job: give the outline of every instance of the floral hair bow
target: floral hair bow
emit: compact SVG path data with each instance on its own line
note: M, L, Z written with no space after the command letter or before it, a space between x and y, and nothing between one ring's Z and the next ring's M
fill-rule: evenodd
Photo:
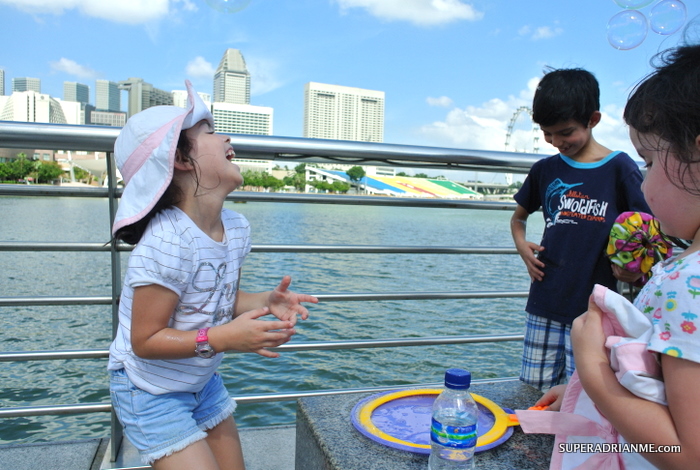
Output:
M642 286L649 278L649 273L653 265L672 256L672 246L660 230L658 222L652 215L642 212L634 212L628 211L620 214L612 227L606 252L611 262L630 272L643 273L637 284Z

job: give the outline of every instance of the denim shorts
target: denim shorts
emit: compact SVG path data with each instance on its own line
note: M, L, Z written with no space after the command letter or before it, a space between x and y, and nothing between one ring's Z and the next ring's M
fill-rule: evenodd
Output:
M191 444L206 437L205 431L214 427L229 417L236 408L235 401L231 399L219 374L215 374L200 392L196 393L175 392L158 395L151 394L136 387L129 379L124 369L110 371L110 387L112 402L116 415L123 426L125 435L138 450L143 463L148 465L161 458L182 450Z

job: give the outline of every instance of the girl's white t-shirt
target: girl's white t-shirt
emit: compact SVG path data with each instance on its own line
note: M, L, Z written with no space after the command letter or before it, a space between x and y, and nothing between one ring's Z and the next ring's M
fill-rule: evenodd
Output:
M142 359L134 354L131 343L131 312L134 288L155 283L174 291L180 298L168 326L178 330L191 331L228 323L233 319L234 307L242 263L251 249L250 226L246 218L235 212L224 209L222 215L225 237L222 242L216 242L200 230L186 214L175 206L157 214L150 222L144 234L130 256L120 299L118 332L111 346L108 369L113 370L124 368L130 380L139 388L153 394L162 394L172 392L199 392L215 372L222 359L222 352L209 359L197 357L167 360Z

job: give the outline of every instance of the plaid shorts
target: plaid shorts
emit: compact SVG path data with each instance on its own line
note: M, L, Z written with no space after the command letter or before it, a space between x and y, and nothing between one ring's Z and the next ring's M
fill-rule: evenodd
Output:
M558 384L567 383L574 371L575 367L570 337L571 326L541 317L527 313L526 324L520 380L537 388L543 392Z

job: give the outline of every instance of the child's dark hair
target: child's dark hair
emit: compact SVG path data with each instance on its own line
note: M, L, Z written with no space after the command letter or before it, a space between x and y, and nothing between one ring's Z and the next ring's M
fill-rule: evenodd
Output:
M545 75L539 83L534 96L532 109L533 113L533 121L542 126L551 126L565 121L574 120L587 127L594 112L600 109L600 93L598 81L592 73L580 68L570 69L553 69Z
M181 189L172 180L164 193L151 210L144 218L130 225L125 226L116 231L114 236L115 240L121 240L129 244L134 245L138 243L146 229L151 219L160 211L171 207L180 202L182 195ZM183 130L178 140L176 158L180 161L194 163L191 157L191 153L193 146Z
M661 52L652 59L652 64L656 70L642 80L631 93L623 114L625 122L639 133L657 136L667 144L662 148L649 148L653 150L664 150L667 155L672 154L681 164L676 175L668 175L670 180L689 193L700 195L700 182L693 180L683 182L683 174L692 175L689 171L690 165L699 163L696 144L696 140L700 133L700 45L683 46ZM642 139L642 143L651 145L648 139Z

